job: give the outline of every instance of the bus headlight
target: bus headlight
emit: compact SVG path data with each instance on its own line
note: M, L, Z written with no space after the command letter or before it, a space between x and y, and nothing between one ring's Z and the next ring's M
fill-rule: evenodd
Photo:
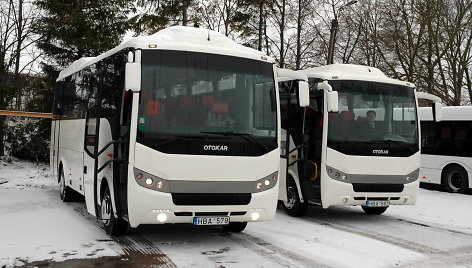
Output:
M339 181L346 182L350 182L350 178L349 174L345 173L341 171L328 166L326 166L328 176L332 179Z
M410 173L405 176L405 182L406 184L416 181L419 177L419 169L418 169L414 170L414 171Z
M170 192L169 183L165 180L159 177L142 171L135 168L134 170L135 180L139 185L148 189L157 191L169 193ZM142 179L142 178L146 178L147 179Z
M255 192L259 192L267 190L272 188L276 185L278 178L278 171L275 172L263 178L256 181L255 184L255 188L256 188Z

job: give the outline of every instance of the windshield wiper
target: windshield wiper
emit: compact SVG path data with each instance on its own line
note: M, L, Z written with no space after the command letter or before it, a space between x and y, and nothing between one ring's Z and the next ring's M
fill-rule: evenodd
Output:
M202 134L210 134L228 136L238 136L242 138L251 143L257 144L260 147L265 151L267 152L269 151L266 146L265 146L256 139L253 136L253 134L247 133L231 132L233 131L211 132L203 131Z
M162 141L164 142L154 144L154 147L157 147L165 145L176 142L177 141L185 139L200 139L204 140L208 139L209 136L207 135L177 135L173 138L168 140Z
M407 143L403 141L393 140L387 139L389 140L371 140L368 142L375 143L379 143L383 144L388 143Z

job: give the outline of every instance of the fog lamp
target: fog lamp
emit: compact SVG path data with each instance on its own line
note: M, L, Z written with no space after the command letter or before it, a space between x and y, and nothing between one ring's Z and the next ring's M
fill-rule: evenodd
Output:
M348 202L348 198L343 198L342 200L342 204L343 202L344 204Z
M258 220L260 216L261 215L257 212L252 212L251 215L251 219L254 221Z
M163 213L159 213L157 217L157 220L162 223L166 221L167 221L167 214Z

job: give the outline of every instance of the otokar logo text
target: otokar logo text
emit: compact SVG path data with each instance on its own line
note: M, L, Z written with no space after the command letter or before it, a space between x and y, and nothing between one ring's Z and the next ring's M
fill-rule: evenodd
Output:
M389 154L389 150L373 150L373 154L382 155L387 155Z
M204 145L203 149L206 151L226 151L228 150L228 146L216 145Z

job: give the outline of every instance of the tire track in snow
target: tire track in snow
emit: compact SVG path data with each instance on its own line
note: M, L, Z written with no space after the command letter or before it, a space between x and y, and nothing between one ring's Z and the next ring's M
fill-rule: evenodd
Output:
M227 238L232 241L262 257L283 267L317 267L326 268L331 267L315 261L316 260L311 259L299 254L280 247L270 243L264 240L245 233L221 233L221 231L215 231L221 236Z
M139 258L147 256L153 256L153 262L156 266L168 268L172 268L177 267L175 263L165 254L156 246L150 241L137 233L130 233L130 234L118 237L110 237L110 239L96 241L101 242L113 241L120 245L125 253L127 255L134 258ZM79 205L83 203L76 203L73 202L69 203L64 203L71 207L91 223L104 231L104 229L100 222L96 220L96 218L90 214L88 212L84 206Z
M364 231L357 228L345 225L342 225L312 218L310 218L309 221L316 222L322 225L328 226L334 229L351 233L358 234L358 235L380 241L417 252L428 255L443 253L441 250L411 241L391 236L377 233Z
M407 219L393 218L396 220L405 223L413 224L414 225L418 225L423 227L430 228L438 230L452 233L460 235L472 237L472 234L456 230L446 228L438 226L427 224L429 223L424 223L416 222L412 220Z
M395 268L419 268L442 267L456 266L459 267L472 267L471 263L472 257L472 246L467 246L463 247L460 247L453 250L437 254L431 256L427 259L420 260L416 262L407 263L403 265L397 266Z

